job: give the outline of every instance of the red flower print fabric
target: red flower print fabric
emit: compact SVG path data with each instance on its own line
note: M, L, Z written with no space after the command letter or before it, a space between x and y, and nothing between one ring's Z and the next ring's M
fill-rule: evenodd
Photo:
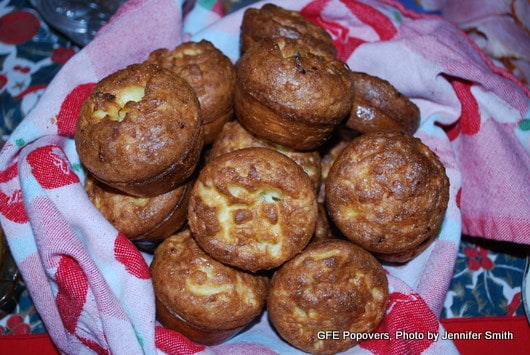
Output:
M37 32L40 27L40 22L33 13L26 11L18 11L6 14L0 17L0 27L3 31L0 31L0 42L8 44L17 44L25 42L32 38Z
M75 134L75 127L77 119L77 115L80 113L81 106L84 101L90 94L96 83L87 83L78 86L71 91L66 97L61 105L59 113L57 117L57 123L58 133L61 135L73 137Z
M149 279L150 275L148 266L145 261L140 254L130 247L130 243L126 236L120 233L115 240L114 247L114 253L116 260L122 264L129 274L139 279Z
M58 287L58 292L56 297L56 301L65 329L71 333L75 333L79 317L83 309L86 300L88 288L88 281L86 275L74 259L63 255L60 259L57 271L55 275L55 279Z
M75 183L79 183L79 178L70 167L65 155L61 153L61 147L45 146L34 150L27 156L27 160L31 168L31 173L42 187L46 189L52 189Z
M474 247L470 246L464 248L464 255L468 258L467 263L468 268L473 271L476 271L480 269L490 270L494 267L494 263L488 256L487 249L482 248L479 246Z

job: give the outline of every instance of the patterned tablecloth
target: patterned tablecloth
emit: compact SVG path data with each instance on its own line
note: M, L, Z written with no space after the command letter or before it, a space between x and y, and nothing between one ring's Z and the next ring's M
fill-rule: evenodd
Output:
M39 99L47 85L63 65L79 48L48 26L26 0L1 0L0 5L0 110L3 120L0 121L0 134L5 137L12 131ZM464 236L459 251L451 286L447 296L442 314L442 318L460 318L482 316L517 316L525 314L521 299L521 287L526 255L526 247L508 243L496 242ZM18 304L0 320L0 335L16 334L44 333L46 330L25 288L22 279L17 284L16 292ZM233 0L225 2L226 10L231 11L249 1ZM418 11L423 10L412 1L404 1L408 7Z

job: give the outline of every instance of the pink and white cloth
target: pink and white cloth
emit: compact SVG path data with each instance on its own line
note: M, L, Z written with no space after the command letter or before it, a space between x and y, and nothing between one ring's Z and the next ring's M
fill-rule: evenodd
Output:
M263 353L294 354L299 352L279 338L269 324L266 314L254 325L225 344L209 347L192 343L180 334L162 327L155 320L154 298L148 267L149 258L141 253L105 220L88 199L82 185L85 173L76 153L73 138L78 108L97 81L114 71L132 63L143 61L152 50L162 47L171 48L186 40L208 39L235 61L239 54L239 27L244 9L223 17L218 5L208 8L199 4L183 16L181 0L129 0L90 44L73 57L52 81L36 106L10 136L0 155L0 220L15 259L27 284L28 289L52 339L62 353L83 354L156 354L232 354ZM516 78L494 65L458 28L437 17L416 14L389 0L270 0L282 7L297 10L332 34L340 56L356 71L363 71L386 79L420 107L422 119L417 135L441 157L451 182L449 207L440 233L433 245L411 262L399 267L387 267L391 292L387 317L376 332L388 334L393 340L368 340L347 352L383 354L456 353L452 341L435 341L433 334L444 332L438 319L450 281L462 232L485 238L530 244L530 120L528 114L530 92ZM415 334L424 339L407 340L398 336L404 333ZM257 2L252 7L260 7L266 2Z
M526 84L530 84L530 2L526 0L506 0L498 1L468 0L464 1L458 0L418 0L427 11L439 11L443 17L456 24L467 33L470 37L497 65L507 68Z

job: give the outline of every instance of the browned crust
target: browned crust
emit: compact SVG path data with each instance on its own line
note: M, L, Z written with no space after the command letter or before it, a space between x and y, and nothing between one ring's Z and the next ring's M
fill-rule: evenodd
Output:
M171 70L188 82L195 91L201 106L201 118L203 126L205 144L210 144L219 132L223 124L233 118L233 105L235 78L235 67L229 58L209 41L202 40L197 42L185 42L170 50L164 48L153 51L147 60L148 63L157 64Z
M194 171L202 150L203 142L198 100L192 89L186 81L167 70L157 66L145 64L133 64L110 75L99 82L82 106L77 123L75 139L76 148L82 163L95 178L112 187L133 195L150 196L161 194L172 190L184 182Z
M351 72L345 63L336 58L327 58L307 52L293 40L283 38L253 46L244 53L236 65L236 78L234 109L236 117L245 128L257 136L297 150L312 150L321 145L331 134L334 129L350 114L353 100L353 87Z
M246 326L242 326L231 329L213 329L213 330L197 327L182 319L178 314L174 314L160 301L158 297L155 297L156 317L159 322L166 328L174 330L184 335L189 339L194 342L210 346L222 343L230 339L242 330Z
M350 116L346 122L346 126L361 133L366 133L381 130L402 130L408 133L413 134L419 126L420 122L420 110L411 100L396 89L390 82L375 76L360 72L353 72L353 76L355 92L352 110Z
M163 194L150 197L141 197L129 195L100 183L89 174L85 181L85 189L91 201L112 225L131 240L138 241L156 241L167 237L182 228L187 220L187 210L191 188L191 182L180 186L173 190Z
M426 250L435 240L437 235L433 234L432 236L426 239L416 246L412 247L407 250L402 251L394 253L373 253L374 256L384 264L402 264L407 262L411 260Z
M252 147L260 147L273 149L287 156L297 163L306 173L310 178L313 184L315 191L318 191L321 180L321 160L319 151L299 151L273 143L264 139L257 137L249 132L237 121L227 122L223 127L217 138L213 143L208 153L208 159L212 159L218 156L235 150Z
M335 130L332 136L319 150L321 157L321 182L318 197L318 203L325 203L325 182L332 166L335 160L339 154L345 147L349 145L354 138L360 135L360 133L349 129L341 125L337 130Z
M404 132L396 131L381 131L361 135L342 151L331 168L326 183L325 199L327 208L333 221L347 238L373 252L387 254L404 252L411 249L438 233L447 207L449 196L449 181L444 167L434 152L418 139Z
M311 242L316 241L322 239L336 238L340 238L341 236L331 222L326 209L323 203L318 203L318 215L314 234Z
M282 338L294 346L306 352L320 354L332 354L346 350L356 345L357 341L349 337L342 337L342 332L347 331L351 333L368 333L375 330L385 316L388 297L388 281L384 270L381 265L370 253L348 241L329 239L312 243L300 254L282 266L273 277L267 301L267 309L271 322ZM319 331L339 331L341 335L338 339L323 340L318 338Z
M317 53L335 56L336 50L331 35L322 28L309 21L298 12L285 9L273 4L265 4L260 9L254 8L250 8L246 10L243 16L241 27L241 52L243 53L251 46L258 42L265 40L283 37L291 38L303 43Z
M269 285L269 279L265 276L257 275L236 269L218 262L203 251L195 242L187 228L163 241L156 250L150 267L157 304L157 312L158 320L165 326L181 332L196 341L209 343L220 340L216 337L212 338L212 333L216 333L232 335L247 324L262 312L264 307ZM187 324L190 330L180 324L179 319Z
M207 252L221 262L247 270L254 271L275 268L291 258L306 246L314 232L317 215L316 197L309 177L293 160L274 150L263 148L245 148L224 154L210 161L201 171L191 193L188 215L189 226L198 244Z

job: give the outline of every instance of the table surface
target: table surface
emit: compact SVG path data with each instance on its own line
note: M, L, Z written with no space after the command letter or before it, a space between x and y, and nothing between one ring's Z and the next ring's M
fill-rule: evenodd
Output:
M0 114L0 133L3 137L8 136L36 103L48 84L67 60L80 49L59 33L48 27L27 0L9 0L0 2ZM525 315L521 298L521 287L525 265L526 249L518 245L463 236L456 263L454 274L441 316L443 318L459 318L483 316L514 316ZM0 335L17 334L42 333L47 332L22 281L17 284L17 304L14 310L0 320ZM254 0L224 0L226 9L230 11ZM414 1L403 1L407 7L417 11L423 11Z

